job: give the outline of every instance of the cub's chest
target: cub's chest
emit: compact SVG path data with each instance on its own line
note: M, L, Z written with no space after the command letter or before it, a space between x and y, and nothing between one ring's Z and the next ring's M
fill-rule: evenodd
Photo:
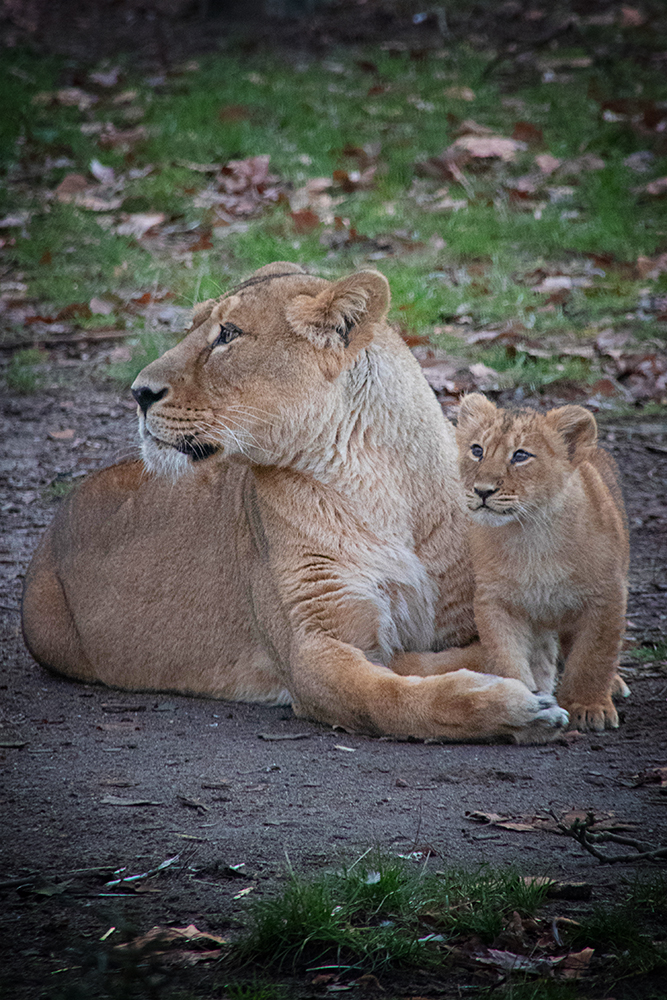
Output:
M532 564L515 566L498 584L499 593L505 592L507 601L519 608L533 620L552 627L572 613L580 610L585 600L585 595L566 568L544 560Z

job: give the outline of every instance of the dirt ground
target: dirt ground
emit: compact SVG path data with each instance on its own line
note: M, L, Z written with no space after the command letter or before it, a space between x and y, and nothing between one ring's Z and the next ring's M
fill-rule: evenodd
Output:
M93 989L77 994L74 984L101 977L114 942L157 924L188 925L225 936L234 930L248 900L274 890L290 864L306 873L357 856L372 846L419 859L430 850L433 866L518 865L524 873L593 884L593 899L614 899L641 865L602 866L570 839L532 823L533 817L587 810L633 824L643 840L667 844L667 797L659 784L638 784L635 776L667 764L667 663L643 664L624 658L632 695L622 707L620 730L599 735L570 735L547 747L424 744L354 736L295 719L289 710L156 694L132 694L74 683L50 675L34 663L22 643L18 613L23 574L40 535L60 501L53 496L66 482L136 450L134 405L106 376L110 348L98 347L90 354L54 350L45 384L32 396L6 394L1 407L0 510L3 538L0 550L0 801L2 820L0 864L1 995L14 998L99 995ZM601 437L621 465L632 535L632 568L628 634L635 643L664 641L667 628L667 419L641 417L604 420ZM181 859L140 889L104 886L120 868L125 876L144 872L179 854ZM520 831L472 821L474 811L522 820L530 828ZM117 994L143 996L162 989L159 974L142 991Z

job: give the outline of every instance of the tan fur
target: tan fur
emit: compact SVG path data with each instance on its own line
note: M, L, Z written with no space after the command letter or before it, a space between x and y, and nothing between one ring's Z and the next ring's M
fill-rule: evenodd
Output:
M594 417L580 406L565 406L547 413L502 411L480 394L471 394L462 401L457 432L461 472L470 519L470 537L476 585L475 618L484 654L482 669L521 680L534 690L553 691L559 642L565 665L557 697L576 727L598 730L619 725L611 694L629 692L617 673L619 645L624 631L629 553L624 507L612 459L596 445L597 429ZM476 650L473 646L458 663L469 666Z
M468 642L474 636L473 585L453 433L408 349L385 321L390 296L385 278L368 270L333 283L308 275L295 265L279 263L261 269L249 281L196 311L193 327L181 343L142 371L133 387L146 412L139 415L144 461L117 465L93 476L65 503L37 551L26 580L23 633L38 661L72 677L132 689L172 690L223 698L293 703L296 713L355 730L404 736L481 739L508 735L520 740L548 740L568 719L552 698L536 696L520 681L467 671L432 677L428 651Z

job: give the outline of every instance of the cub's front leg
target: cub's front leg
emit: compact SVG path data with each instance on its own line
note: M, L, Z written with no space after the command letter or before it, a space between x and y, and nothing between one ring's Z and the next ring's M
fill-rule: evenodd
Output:
M532 625L526 616L517 609L501 603L497 600L484 597L478 590L474 603L474 616L481 644L485 654L487 672L501 676L519 680L531 690L539 689L531 668L531 658L535 645Z
M561 635L561 646L566 655L565 665L558 692L558 702L569 712L572 727L600 731L606 727L617 728L619 724L618 715L612 701L612 695L625 695L630 692L617 674L619 649L625 626L625 593L618 595L615 601L606 605L587 608L580 616L574 628Z

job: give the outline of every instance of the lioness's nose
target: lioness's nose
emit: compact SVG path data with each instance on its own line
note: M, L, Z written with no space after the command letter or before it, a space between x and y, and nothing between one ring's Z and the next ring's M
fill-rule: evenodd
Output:
M161 399L167 394L168 390L166 387L156 391L147 386L140 386L131 390L135 399L145 416L150 406L157 401Z
M497 488L477 487L476 485L474 488L474 492L484 501L490 496L497 492Z

